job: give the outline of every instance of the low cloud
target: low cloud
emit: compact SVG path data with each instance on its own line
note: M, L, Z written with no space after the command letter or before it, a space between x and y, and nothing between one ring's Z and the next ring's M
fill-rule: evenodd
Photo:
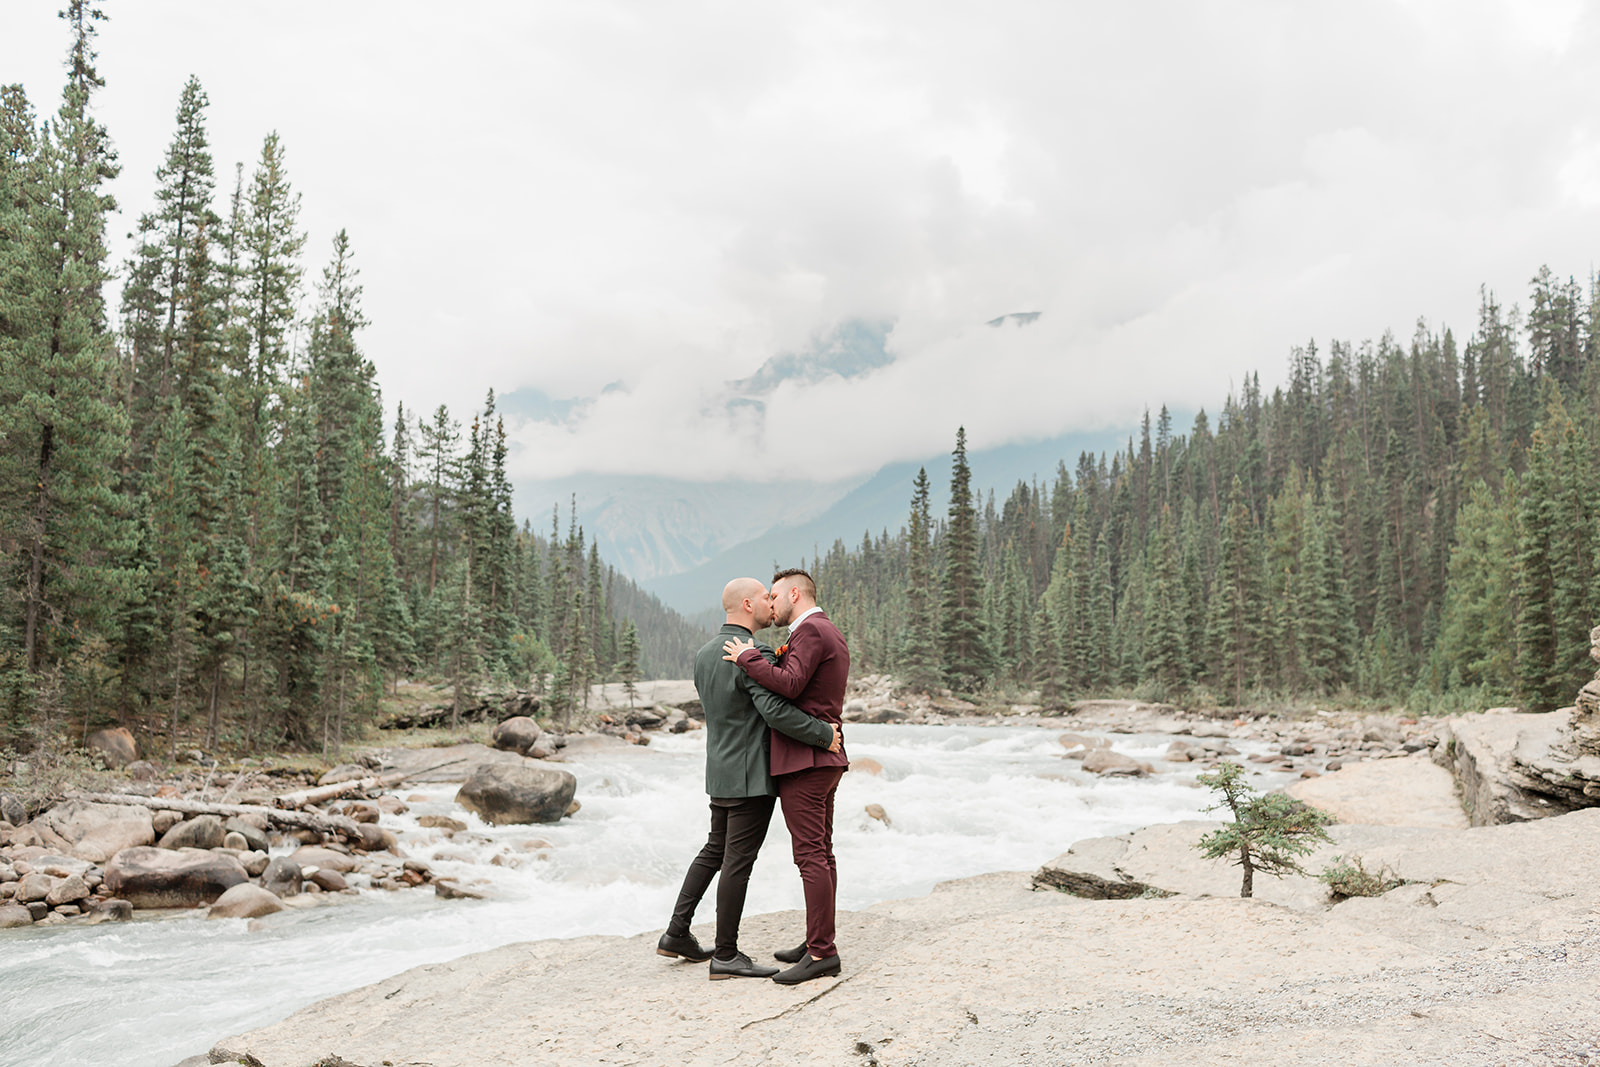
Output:
M103 111L126 165L116 190L129 220L148 203L182 79L193 68L208 90L221 185L270 128L282 132L312 238L308 273L340 226L354 238L372 326L365 339L390 401L470 412L489 390L546 397L545 408L510 409L519 476L555 479L586 471L705 479L838 478L947 449L957 423L982 447L1132 421L1144 407L1212 408L1246 370L1271 383L1293 343L1410 334L1418 316L1468 332L1480 283L1515 302L1541 262L1563 275L1588 271L1600 216L1598 13L1587 4L1360 2L1322 7L1268 3L763 5L574 3L505 8L489 18L404 2L371 12L304 2L210 10L155 0L114 16L102 37ZM777 356L810 352L843 325L888 322L887 363L854 375L786 379L753 397L736 389ZM42 109L54 105L65 38L48 17L27 16L0 50ZM988 327L996 316L1034 311L1036 322Z

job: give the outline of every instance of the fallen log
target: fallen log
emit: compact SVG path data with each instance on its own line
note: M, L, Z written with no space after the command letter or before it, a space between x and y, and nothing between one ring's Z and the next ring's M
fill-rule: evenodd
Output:
M387 789L399 784L409 777L426 773L466 761L466 756L432 766L412 771L392 771L377 775L292 792L274 797L274 804L281 809L295 809L322 802L352 793L364 792L370 789Z
M86 793L74 795L79 799L91 802L145 807L155 810L171 810L187 815L215 815L221 817L259 816L265 818L269 825L280 828L310 829L326 836L342 835L359 841L360 832L355 821L345 816L272 808L255 805L211 803L175 797L147 797L125 794Z

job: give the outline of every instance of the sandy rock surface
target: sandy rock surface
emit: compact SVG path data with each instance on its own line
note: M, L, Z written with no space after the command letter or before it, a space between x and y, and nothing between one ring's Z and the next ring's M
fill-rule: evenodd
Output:
M1464 828L1470 824L1458 798L1455 782L1449 771L1432 763L1424 751L1407 757L1357 763L1319 777L1295 783L1286 790L1290 795L1334 815L1341 823L1448 828Z
M335 1055L360 1065L683 1064L965 1065L970 1064L1580 1064L1600 1056L1600 821L1598 810L1532 823L1468 829L1349 827L1344 845L1417 881L1380 896L1327 905L1301 886L1294 907L1233 896L1182 895L1164 899L1090 900L1030 887L1030 875L1004 872L942 885L928 896L840 914L843 977L790 988L763 981L707 982L705 967L655 955L655 933L515 945L412 971L308 1007L280 1023L219 1042L214 1054L248 1052L268 1067L298 1067ZM803 917L789 912L745 918L741 947L761 957L796 940ZM1166 833L1168 857L1194 824Z

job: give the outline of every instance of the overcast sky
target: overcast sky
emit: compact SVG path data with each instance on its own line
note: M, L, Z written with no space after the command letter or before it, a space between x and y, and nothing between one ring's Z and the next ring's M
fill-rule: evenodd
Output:
M1585 278L1600 245L1600 9L1582 2L1104 3L576 3L488 4L104 0L99 110L121 152L119 239L147 209L181 85L192 71L204 84L221 189L276 128L303 205L309 279L322 267L334 231L349 230L366 286L367 337L388 402L469 411L490 387L584 400L563 419L518 425L520 477L626 470L691 478L840 477L947 449L959 422L979 447L1134 420L1145 405L1211 409L1248 368L1276 381L1292 343L1410 334L1419 315L1470 334L1479 283L1521 302L1538 265ZM782 385L762 407L727 404L726 384L854 319L892 322L889 364L862 378ZM22 81L41 112L57 106L66 36L55 0L4 0L0 81ZM999 314L1042 311L1029 327L982 325Z

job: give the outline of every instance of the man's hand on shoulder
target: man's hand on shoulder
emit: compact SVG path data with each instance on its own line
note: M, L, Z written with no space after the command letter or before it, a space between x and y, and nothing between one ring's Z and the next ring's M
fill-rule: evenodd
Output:
M725 654L723 658L731 662L737 662L738 657L745 651L751 650L756 647L754 641L735 638L731 638L724 643L723 647Z

